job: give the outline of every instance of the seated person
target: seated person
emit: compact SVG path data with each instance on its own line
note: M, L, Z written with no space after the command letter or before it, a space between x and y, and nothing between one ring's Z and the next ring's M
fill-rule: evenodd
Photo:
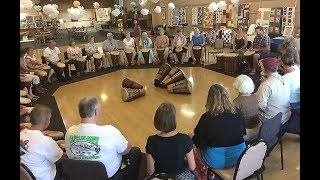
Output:
M155 43L155 56L157 56L159 60L159 56L157 50L157 49L164 48L164 52L163 57L164 62L162 63L167 63L167 59L169 54L169 40L168 36L164 34L165 32L163 28L159 28L159 36L156 38Z
M117 51L119 47L117 41L113 39L113 35L112 33L108 33L107 35L107 39L103 42L103 51L105 54L106 58L110 65L114 66L112 61L110 52L113 51ZM123 50L120 50L119 53L119 65L128 65L128 63L124 58L125 55Z
M246 134L244 137L244 141L249 141L253 139L258 135L260 128L261 124L258 116L259 112L259 107L257 98L255 94L252 94L254 90L255 87L253 82L251 78L245 75L239 75L235 80L233 85L236 90L238 91L238 97L233 100L234 103L236 107L240 110L243 115L245 120Z
M50 64L48 64L54 71L57 75L57 79L61 81L71 80L70 76L69 75L69 67L66 65L63 69L58 67L57 64L57 63L62 61L60 60L65 58L58 57L61 56L61 53L58 47L56 47L56 43L54 40L50 40L47 48L43 51L43 55L45 58L45 60ZM63 75L64 72L64 77Z
M192 49L195 46L201 46L201 52L200 63L202 64L204 63L205 43L205 38L202 33L201 35L200 32L200 31L197 27L194 31L194 35L193 35L191 40L192 44ZM193 49L190 50L191 56L193 60L192 64L195 64L196 63L196 59L193 52Z
M183 64L183 62L186 58L187 54L187 42L186 37L182 34L182 30L180 29L177 30L177 36L176 34L173 40L173 47L174 45L173 53L175 53L174 60L175 58L175 64L176 64L180 61L177 58L176 54L176 52L177 54L176 49L182 49L182 53L181 64Z
M36 100L40 98L40 97L33 94L31 86L28 90L28 87L21 87L23 91L27 92L27 98L28 98L35 101ZM24 78L29 74L21 74L20 72L20 79L23 78Z
M286 79L290 86L290 103L291 115L289 119L282 127L283 132L298 134L300 135L300 68L296 65L294 60L297 53L297 50L294 48L287 48L286 52L285 53L281 55L281 59L283 68L285 75L283 75L283 78Z
M211 30L206 33L206 43L210 45L212 46L210 47L213 47L216 39L216 34L214 29Z
M143 57L141 50L143 48L149 48L149 58L151 58L152 63L155 64L156 64L156 59L155 61L154 53L152 47L153 47L153 43L151 39L149 38L147 33L145 32L143 32L139 42L140 50L138 53L138 65L140 65L142 61ZM144 62L149 62L149 59L144 59Z
M255 29L256 35L254 39L252 47L248 50L255 51L255 53L253 56L252 68L250 74L251 75L255 75L257 71L257 68L259 59L264 59L268 57L269 57L270 45L270 40L269 36L265 33L263 27L261 26L257 26ZM261 67L262 69L263 72L263 67Z
M45 93L43 92L47 89L42 88L40 84L40 80L39 76L38 76L34 74L30 74L30 72L36 73L39 70L33 70L28 68L25 58L24 59L25 54L25 50L20 49L20 74L22 74L22 76L20 75L21 78L28 76L30 76L32 79L32 85L34 86L35 90L36 93L40 94Z
M52 138L47 136L43 135L42 131L48 127L50 123L51 113L51 109L45 106L41 105L36 105L32 111L30 117L31 127L23 129L20 133L20 158L22 163L28 167L33 174L37 180L54 180L59 173L56 168L55 162L56 162L62 157L63 153L62 149L58 145Z
M67 57L69 61L70 62L65 62L68 64L74 64L77 74L78 78L82 72L81 71L80 67L81 67L80 63L84 63L86 62L81 62L77 61L77 58L82 58L82 50L78 47L76 45L74 40L70 40L69 43L69 47L67 49ZM83 72L83 69L82 70Z
M28 47L25 49L26 53L25 58L27 62L28 65L38 69L43 69L41 68L45 66L45 64L44 64L38 63L40 62L36 59L35 52L36 52L33 48L29 47Z
M206 112L201 117L194 131L193 141L196 147L200 149L202 153L202 157L206 163L212 168L221 169L233 167L237 164L238 159L243 151L246 147L243 136L246 132L245 129L244 118L238 109L234 105L229 97L227 90L222 86L218 84L215 84L210 87L207 100L206 107Z
M71 126L67 131L65 137L65 147L68 158L78 160L82 160L82 159L98 161L102 162L105 166L109 180L128 179L137 179L138 175L141 156L141 150L137 147L133 147L126 139L119 130L111 125L105 125L101 126L96 124L102 117L102 109L100 103L96 97L86 97L81 99L78 105L78 111L81 118L81 124ZM85 147L89 146L93 147L86 154L78 151L79 146ZM126 165L124 169L122 168L122 164ZM130 165L126 164L130 161Z
M99 53L97 44L94 41L94 36L90 36L88 39L89 42L85 45L85 49L87 56L87 60L91 61L90 62L90 66L92 68L88 70L91 72L94 72L95 70L94 59L93 54L98 53ZM105 64L105 58L103 58L103 64Z
M280 49L280 53L283 54L285 53L288 48L293 48L297 50L296 53L294 60L295 65L301 66L300 65L300 60L298 51L296 47L296 42L294 37L293 36L289 36L285 38L283 42L279 47Z
M132 58L131 65L134 65L135 63L135 59L137 52L136 54L135 46L135 42L133 38L131 36L130 38L130 33L129 30L126 34L125 32L126 38L123 39L124 49L125 53L127 50L128 49L132 50L133 48ZM124 56L125 60L125 61L129 62L126 56ZM130 65L129 63L128 65Z
M160 105L156 111L154 118L154 125L157 130L160 131L158 134L148 137L146 148L147 171L148 175L152 175L155 173L166 173L176 177L175 179L179 180L196 179L194 170L196 165L193 152L193 143L191 139L187 134L183 134L176 131L176 110L173 104L166 102Z
M235 34L232 39L233 49L237 52L245 52L247 49L248 40L247 39L247 35L243 32L243 28L240 26L236 29L234 29Z

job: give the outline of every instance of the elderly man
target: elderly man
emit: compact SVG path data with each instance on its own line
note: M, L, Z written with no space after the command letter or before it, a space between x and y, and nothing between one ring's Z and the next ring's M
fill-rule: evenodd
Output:
M139 66L142 62L143 59L145 63L150 61L148 60L150 59L144 59L142 53L141 49L143 49L148 48L149 50L149 58L151 58L152 63L155 64L157 63L155 57L154 58L154 53L152 47L153 47L153 43L151 39L149 38L147 33L145 32L142 33L142 38L141 38L139 43L140 49L140 51L138 53L138 64Z
M266 79L263 75L261 79L262 82L259 87L256 93L259 105L260 111L260 117L270 119L276 115L280 112L282 112L282 125L288 121L291 114L290 109L290 85L286 78L284 78L277 72L278 68L278 65L275 58L268 57L262 61L264 68L264 74L266 75Z
M253 56L252 68L250 74L251 75L255 75L257 70L256 70L258 63L259 59L263 59L269 57L270 45L270 38L266 33L265 35L264 30L262 26L257 26L255 29L256 35L254 39L252 47L248 50L255 51L255 53ZM263 72L263 67L262 70Z
M58 47L56 47L56 43L54 40L50 40L47 48L43 51L43 55L45 58L45 59L49 64L49 65L54 71L57 75L58 80L64 81L68 80L72 80L71 79L69 75L69 70L68 66L66 66L62 69L57 66L57 63L61 61L60 59L65 59L60 57L61 55L61 53ZM64 71L64 76L62 75L63 73Z
M190 52L191 54L191 56L193 60L192 64L195 64L196 63L196 59L194 55L192 47L193 48L195 46L201 46L201 54L200 61L202 65L204 62L205 45L205 38L203 34L200 34L200 31L197 27L194 31L194 35L193 35L191 40L192 44Z
M41 132L48 127L50 123L51 113L51 109L45 106L41 105L36 105L32 111L30 117L31 127L25 129L20 132L20 154L21 162L29 168L37 180L53 180L60 173L56 167L55 163L62 157L63 153L62 149L58 145L51 137L46 136Z
M105 54L105 56L110 65L110 66L114 66L111 57L111 52L114 51L118 51L119 47L117 42L114 38L113 40L113 35L112 33L108 33L107 35L107 39L103 42L103 51ZM120 50L119 53L119 62L117 62L121 65L129 65L127 64L129 63L125 62L124 57L125 55L123 50Z
M141 157L141 153L140 149L131 145L121 133L119 130L111 125L105 125L101 126L96 124L102 117L102 109L100 103L96 97L86 97L81 99L78 105L78 109L81 119L81 123L73 126L68 129L65 136L66 153L70 159L80 160L84 159L98 161L102 162L105 166L108 179L137 179L139 169L139 165ZM82 148L80 152L78 147L92 147L87 149Z

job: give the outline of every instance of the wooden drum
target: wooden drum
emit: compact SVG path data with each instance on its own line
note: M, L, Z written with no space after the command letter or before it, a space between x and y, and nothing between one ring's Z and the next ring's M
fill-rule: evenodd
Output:
M169 93L184 94L191 94L192 92L192 86L191 82L190 82L186 80L181 80L183 81L180 81L176 83L169 85L168 85L167 89Z
M128 63L130 66L133 61L132 57L133 55L134 48L130 47L126 47L125 50L125 54L128 61Z
M154 85L157 87L166 87L164 86L163 85L162 83L161 85L162 80L166 77L171 70L172 69L170 65L167 63L165 63L161 65L156 75L154 82Z
M181 80L186 79L184 73L181 69L177 68L175 68L177 69L173 68L166 77L163 81L164 84L167 85L177 82Z
M131 101L129 100L135 99L139 97L144 96L146 93L147 92L143 89L134 89L126 88L122 88L121 93L122 99L124 102Z
M36 74L37 75L39 76L40 80L46 80L47 79L47 75L48 75L46 71L37 71Z
M23 105L30 106L31 104L31 100L28 98L26 98L20 97L20 104Z
M117 50L113 51L110 52L110 53L113 66L118 66L119 65L120 57L120 52Z
M125 88L138 89L142 89L143 87L142 85L134 81L127 78L126 78L124 79L123 79L122 83L122 87Z
M64 133L59 131L54 131L46 130L48 131L43 131L43 134L50 137L55 140L63 140L64 138Z
M200 63L201 55L201 46L193 46L193 48L192 48L195 59L196 59L196 63Z
M65 68L65 64L61 62L58 62L57 65L58 68L63 69Z
M246 50L248 51L244 52L244 54L243 54L245 58L247 61L248 62L254 63L253 62L253 56L255 53L255 51Z
M78 64L78 68L79 68L78 72L83 72L85 68L86 60L84 57L80 57L82 58L77 58L76 60Z
M32 77L30 76L26 76L24 77L20 77L20 83L22 88L26 87L29 88L31 87L32 83Z
M217 64L216 65L217 69L221 69L219 70L223 69L224 65L224 57L225 53L220 53L216 55L217 59Z
M231 73L236 73L238 70L239 54L235 53L226 53L224 57L224 72Z
M100 69L102 61L102 57L104 57L99 53L95 53L93 54L94 60L95 69L98 70Z
M143 58L145 62L145 64L149 64L149 54L150 48L142 48L141 50L143 57Z
M49 65L45 65L43 68L43 69L47 74L48 76L51 70L51 67Z
M157 52L159 60L161 64L165 63L164 60L164 56L165 48L157 48Z
M175 50L177 58L180 64L182 61L182 50L184 49L180 48L178 49L176 48Z
M27 96L27 92L23 90L20 90L20 97L22 97Z

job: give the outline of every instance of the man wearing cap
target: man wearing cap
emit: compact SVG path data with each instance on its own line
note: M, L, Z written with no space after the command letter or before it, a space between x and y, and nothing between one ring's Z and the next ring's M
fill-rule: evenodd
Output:
M257 98L259 103L260 113L260 119L263 121L265 118L270 119L276 115L280 112L282 112L282 121L281 119L282 124L288 121L291 114L290 109L290 86L288 81L284 78L277 72L278 68L278 65L275 58L268 57L262 61L264 68L264 73L266 76L262 76L261 80L262 82L259 87L256 93Z
M113 35L112 33L108 33L107 35L107 39L103 42L103 51L105 54L106 58L110 65L110 66L114 66L113 65L111 58L111 51L117 51L119 47L117 41L113 39ZM129 63L125 62L124 58L123 58L125 54L124 53L121 49L119 52L120 52L119 56L120 56L119 64L122 65L126 65Z
M261 59L267 58L269 56L270 46L270 38L266 33L265 35L264 30L262 26L257 26L255 29L256 35L254 39L252 47L248 50L253 51L255 51L255 55L254 53L253 58L252 68L250 74L251 75L255 75L256 73L256 69L258 64L258 60Z

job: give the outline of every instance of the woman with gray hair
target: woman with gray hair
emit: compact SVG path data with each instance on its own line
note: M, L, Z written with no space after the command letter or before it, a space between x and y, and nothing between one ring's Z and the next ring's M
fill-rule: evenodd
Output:
M131 64L129 62L131 61L128 61L127 56L124 56L125 61L129 63L127 64L130 65L134 65L134 61L136 54L135 47L135 43L133 38L131 37L130 36L130 31L129 31L125 33L126 38L123 39L124 49L125 53L132 53L132 55Z
M296 42L294 37L293 36L289 36L285 38L283 42L279 47L280 53L283 54L287 52L285 51L289 48L293 48L297 50L297 53L295 53L294 63L296 64L300 64L300 60L298 50L296 48Z
M237 107L242 113L245 119L246 134L244 137L244 141L249 141L255 137L256 137L259 131L261 125L260 121L258 117L259 107L257 98L253 93L255 86L252 80L249 76L245 75L239 75L235 80L234 85L233 83L234 88L238 91L239 94L238 97L233 100L234 103Z

